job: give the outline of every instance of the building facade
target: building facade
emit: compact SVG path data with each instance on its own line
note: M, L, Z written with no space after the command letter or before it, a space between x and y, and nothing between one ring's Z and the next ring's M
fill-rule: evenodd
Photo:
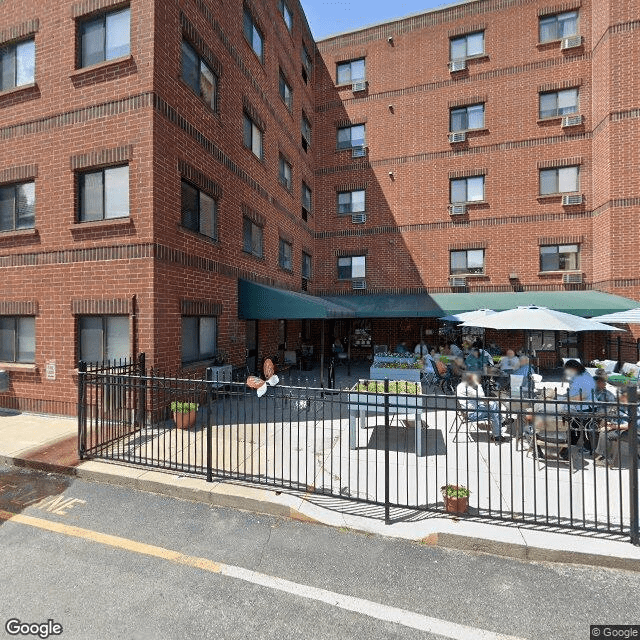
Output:
M280 289L334 297L379 293L398 294L596 290L640 300L635 242L640 232L639 148L640 138L640 1L475 0L314 42L299 2L292 0L58 0L0 0L0 368L9 374L9 388L0 394L0 406L73 414L78 360L117 359L144 351L148 365L163 370L198 374L221 350L231 364L257 366L260 357L318 340L319 325L298 317L255 321L238 313L238 280L252 281Z

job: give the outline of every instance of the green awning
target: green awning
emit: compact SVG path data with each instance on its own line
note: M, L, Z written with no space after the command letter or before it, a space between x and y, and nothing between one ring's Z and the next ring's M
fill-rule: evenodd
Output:
M446 293L435 294L382 294L331 296L324 298L328 301L351 310L354 317L365 318L420 317L438 317L485 308L501 311L527 305L537 305L585 317L591 317L608 313L632 309L638 306L638 302L626 298L597 291L533 291L527 292Z
M238 282L238 317L247 320L304 319L324 319L353 317L353 312L337 303L315 296L276 288L241 279Z

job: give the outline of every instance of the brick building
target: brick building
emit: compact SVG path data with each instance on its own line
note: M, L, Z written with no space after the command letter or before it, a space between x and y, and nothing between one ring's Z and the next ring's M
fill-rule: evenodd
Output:
M448 311L540 301L590 315L633 306L640 297L640 278L634 265L640 231L639 164L636 157L640 141L640 1L474 0L314 42L299 3L293 0L57 0L0 0L0 368L9 372L9 389L0 395L0 406L73 413L77 361L122 357L144 351L149 365L164 371L199 372L220 349L235 366L305 342L318 343L321 325L330 337L368 330L376 341L393 343L400 335L415 338ZM260 287L274 287L282 305L259 305ZM238 301L239 281L249 299Z

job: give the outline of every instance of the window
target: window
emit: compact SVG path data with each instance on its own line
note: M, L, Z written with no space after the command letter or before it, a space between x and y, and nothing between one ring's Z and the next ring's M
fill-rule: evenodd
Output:
M578 21L578 11L572 11L553 15L540 18L539 29L539 38L541 43L556 41L566 37L577 35Z
M79 342L79 360L86 362L101 362L109 360L113 361L128 358L130 354L129 321L128 316L80 316L78 320Z
M279 75L279 92L282 99L286 105L289 110L292 110L293 104L293 98L291 86L288 83L281 69Z
M339 85L357 82L364 81L366 77L365 68L365 58L360 58L352 61L337 63L337 84Z
M356 190L352 191L340 192L337 195L337 206L339 214L351 214L365 211L365 190Z
M484 274L484 249L474 249L472 250L450 251L450 271L451 275L468 274Z
M312 212L312 192L308 185L303 181L302 184L302 202L303 218L305 213L308 214Z
M338 128L337 133L337 145L338 149L348 149L365 145L365 127L364 123L359 125L356 125Z
M292 190L292 169L291 165L281 154L279 157L279 183L283 186L288 190Z
M217 239L217 201L213 198L198 189L182 179L181 186L181 212L182 226L186 228L206 236L210 238Z
M304 113L303 114L301 120L302 146L306 153L311 143L311 125L308 119Z
M218 77L187 42L182 40L182 79L193 91L205 101L209 107L215 111L217 110Z
M130 55L130 8L120 10L104 14L80 23L80 68L86 67L106 61Z
M291 243L281 238L279 242L279 264L280 268L288 271L292 271L292 247Z
M262 62L264 61L263 52L263 45L264 41L263 34L256 24L252 16L245 7L244 12L243 22L244 36L254 52Z
M4 316L0 318L0 362L15 363L35 363L35 317L8 317Z
M570 244L566 245L540 246L540 271L544 272L549 271L574 271L580 269L579 250L579 245L575 244Z
M247 218L243 218L243 250L248 253L261 258L263 255L263 231L262 227Z
M18 184L0 186L0 232L5 231L11 231L23 229L31 229L35 227L35 181Z
M530 348L534 351L556 351L556 331L529 331L530 343ZM568 336L565 332L564 337Z
M485 51L484 44L484 32L480 31L459 37L452 38L450 41L450 60L460 60L475 56L483 55Z
M454 132L478 129L483 129L485 125L485 108L484 104L478 104L464 107L451 109L450 114L450 131Z
M31 39L0 48L0 91L3 91L26 85L35 83L35 41Z
M309 280L311 279L312 269L312 256L305 252L302 252L302 278Z
M243 143L246 148L251 150L256 157L262 160L263 158L263 132L255 122L245 113L243 116Z
M279 10L283 18L288 30L291 32L293 28L293 13L289 6L285 0L280 0L279 5Z
M338 278L342 280L347 279L357 279L366 277L366 256L351 256L347 257L338 257Z
M450 189L451 203L459 203L480 202L484 201L484 176L477 176L473 177L458 179L452 179L450 182Z
M578 109L578 88L559 91L546 92L540 94L539 118L559 117L564 115L577 113Z
M565 167L540 170L540 194L545 195L575 192L579 190L579 166Z
M107 219L122 218L129 216L129 166L121 166L80 174L79 179L79 192L80 210L79 221L84 222Z
M302 64L302 76L305 83L307 84L311 78L313 65L312 59L305 44L303 43L301 52Z
M205 316L198 317L188 316L182 316L182 364L201 361L213 358L216 354L217 330L217 318Z

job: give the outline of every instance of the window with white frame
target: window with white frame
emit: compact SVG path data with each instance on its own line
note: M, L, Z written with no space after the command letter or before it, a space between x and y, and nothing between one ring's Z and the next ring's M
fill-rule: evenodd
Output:
M450 196L452 204L463 203L482 202L485 198L485 176L474 176L450 180Z
M28 316L20 316L16 317L8 316L0 316L0 362L11 363L35 363L35 318Z
M288 271L292 271L293 268L292 263L292 244L288 241L280 237L279 244L279 265L281 269Z
M35 181L0 186L0 232L27 229L31 229L35 227Z
M263 132L259 126L253 121L249 115L245 112L243 115L243 143L246 148L252 151L255 156L261 160L263 159Z
M578 88L565 89L567 90L553 91L540 93L539 98L539 117L542 119L547 118L558 117L570 114L574 114L578 112Z
M485 54L484 31L480 31L457 37L451 38L450 43L450 60L460 60Z
M579 191L579 166L564 167L545 169L540 169L540 195L550 195L566 193L573 193Z
M564 245L549 245L540 247L540 272L555 271L577 271L580 267L580 248L579 244L568 244Z
M86 362L93 363L125 359L130 356L130 336L129 329L130 325L128 316L78 316L79 360Z
M360 58L344 62L337 63L336 68L336 72L337 84L339 85L365 81L366 77L365 58Z
M253 17L245 6L243 16L243 29L245 38L261 62L264 62L264 38L262 32L257 25Z
M337 261L338 275L338 279L344 280L355 279L362 279L366 277L366 256L360 255L362 256L353 256L339 257Z
M130 51L130 8L127 7L81 21L79 25L80 41L80 60L79 67L81 68L129 55Z
M485 126L485 104L477 104L463 107L454 108L450 110L450 132L456 132L477 129L483 129Z
M458 250L450 251L450 275L477 274L484 274L485 254L484 249L468 249L466 250Z
M212 110L217 111L218 93L218 77L202 58L200 58L194 48L187 42L183 39L182 44L182 79Z
M348 214L364 212L365 210L365 189L359 189L357 190L338 192L337 197L337 208L339 214Z
M243 220L243 250L247 253L260 258L263 256L263 231L262 227L248 218L244 217Z
M281 69L279 72L279 92L282 99L285 104L290 111L293 107L293 96L292 89L285 76Z
M0 91L6 91L14 88L35 83L35 42L34 38L15 43L2 46L0 44Z
M216 346L217 342L217 318L213 316L183 316L181 325L182 331L181 339L182 343L181 347L182 363L185 364L212 359L216 354L217 350Z
M286 0L279 0L279 10L287 27L287 29L291 32L293 28L293 12L290 7Z
M350 149L354 147L363 147L365 144L365 124L360 124L358 125L354 125L338 128L337 133L337 149Z
M292 190L292 166L282 154L280 154L279 159L279 180L280 184L288 190Z
M181 219L183 227L196 232L213 239L217 239L217 201L185 180L181 180Z
M86 222L111 219L124 218L130 216L129 189L129 166L125 165L81 173L78 177L79 193L79 222Z
M578 10L541 17L539 23L539 40L541 43L550 42L577 35L578 31Z

